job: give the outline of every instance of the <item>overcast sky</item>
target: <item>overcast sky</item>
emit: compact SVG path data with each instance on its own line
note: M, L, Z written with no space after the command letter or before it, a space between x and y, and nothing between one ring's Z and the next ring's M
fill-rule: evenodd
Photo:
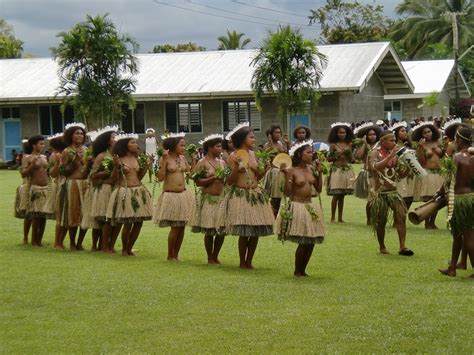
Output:
M275 30L278 23L285 24L289 22L295 26L300 25L302 31L307 37L316 38L319 33L317 24L307 28L309 9L320 7L326 0L116 0L0 0L0 16L6 19L14 28L15 35L24 42L24 53L29 53L36 57L51 56L49 48L57 45L58 41L56 36L59 32L68 30L75 24L85 19L86 14L94 15L108 13L120 31L132 35L140 45L139 53L146 53L152 50L154 44L195 42L211 50L217 48L217 37L225 34L227 29L245 33L252 41L248 47L257 47L269 30ZM394 8L401 0L378 0L375 2L384 5L386 16L394 17ZM243 19L254 22L235 21L229 18ZM367 3L375 0L361 0ZM220 11L214 8L222 9L229 12Z

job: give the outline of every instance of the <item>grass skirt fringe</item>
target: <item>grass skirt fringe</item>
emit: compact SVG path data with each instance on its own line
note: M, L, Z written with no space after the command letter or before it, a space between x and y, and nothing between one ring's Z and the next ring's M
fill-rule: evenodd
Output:
M450 228L453 236L458 236L462 233L474 229L474 193L470 193L466 194L461 194L455 195L454 200L454 205L453 214L451 219L449 223Z
M225 229L228 234L246 237L257 237L271 235L273 234L274 217L271 206L264 190L260 188L246 190L238 187L232 187L225 195L224 213L225 219Z
M93 187L89 184L84 194L81 209L82 207L82 212L81 229L96 229L100 228L99 224L97 223L92 215L93 192Z
M204 193L198 194L197 203L197 208L189 223L192 227L192 233L203 233L209 235L221 235L225 233L224 212L224 200L223 195L219 196L215 196Z
M16 190L15 200L14 211L14 216L17 218L23 219L28 216L27 215L27 209L29 190L29 185L26 183L21 184Z
M128 224L150 220L152 216L152 198L150 193L144 185L133 187L116 187L111 194L108 205L106 216L108 221L111 221L112 225L119 224Z
M154 223L159 225L159 227L183 227L188 223L195 212L196 205L194 196L192 192L188 190L177 193L171 192L162 192L159 197L156 204L153 219Z
M288 207L286 204L282 204L281 206L275 222L275 232L278 236L279 240L286 241L286 240L301 244L314 244L323 242L326 233L323 214L319 204L311 202L305 203L290 201ZM288 220L287 216L291 217Z
M407 209L404 201L397 191L391 191L385 192L375 192L369 196L370 218L370 222L372 227L375 232L379 226L384 225L388 222L392 210L393 212L393 218L396 223L404 222L406 218Z
M281 172L279 168L272 168L265 173L264 182L264 187L267 194L270 198L282 198L284 194L283 193L283 189L285 181L285 177Z
M107 213L108 203L112 194L113 186L109 184L104 184L95 186L91 189L93 190L92 197L91 214L93 218L100 222L105 222Z
M332 195L350 195L354 193L354 189L355 175L353 170L351 166L342 167L338 167L333 165L329 176L327 180L327 194L331 196Z
M40 217L51 218L55 214L51 207L50 199L52 199L51 190L49 185L43 186L34 185L30 185L29 200L27 212L28 216L32 218L36 217Z
M397 182L397 191L403 199L404 198L408 198L413 197L414 193L415 182L415 178L410 178L406 177L401 179Z
M443 184L444 180L443 176L436 172L431 172L427 170L428 174L425 176L418 176L415 178L414 193L414 201L419 201L426 202L432 198Z
M74 227L78 227L81 225L82 217L82 201L88 185L88 181L83 179L67 179L64 183L60 185L57 202L56 219L57 223L62 226L67 228Z

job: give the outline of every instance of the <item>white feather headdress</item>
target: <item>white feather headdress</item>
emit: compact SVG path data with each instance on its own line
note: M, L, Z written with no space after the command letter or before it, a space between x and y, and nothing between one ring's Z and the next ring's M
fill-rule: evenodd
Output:
M91 131L86 134L88 136L89 136L92 142L95 141L96 138L102 134L110 131L117 132L119 128L117 125L113 125L115 126L107 126L103 128L99 129L95 131Z
M204 138L203 140L199 141L199 144L203 145L205 142L213 140L218 138L223 140L224 138L225 137L221 134L211 134Z
M445 123L442 128L443 132L449 127L453 125L457 125L462 124L462 119L460 118L455 118Z
M164 140L168 138L184 138L186 133L182 132L178 133L168 133L161 136L161 139Z
M50 140L58 138L63 136L63 133L61 132L59 133L57 133L48 137L47 136L47 140Z
M351 126L351 124L346 122L336 122L332 124L331 125L331 129L335 127L341 126L345 126L350 128Z
M232 136L233 135L239 130L242 128L251 126L249 122L245 122L238 125L226 135L225 139L228 141L230 141Z
M79 127L83 129L84 131L86 128L86 127L84 123L78 122L71 122L73 123L66 124L64 130L66 130L72 127Z
M155 129L151 128L147 128L145 132L147 133L151 131L153 133L155 133Z
M138 134L128 133L130 134L125 133L123 134L118 134L114 137L114 141L118 141L124 139L138 139Z
M374 123L370 121L360 125L354 129L354 134L357 135L357 133L364 129L369 127L374 126Z
M22 144L29 142L28 141L28 139L22 139Z
M293 157L296 151L302 147L307 146L313 146L313 140L309 139L309 140L304 141L296 144L291 147L289 151L289 155L292 157Z
M407 128L408 125L407 122L403 121L399 121L401 122L398 122L389 127L389 130L393 132L397 129L401 127Z

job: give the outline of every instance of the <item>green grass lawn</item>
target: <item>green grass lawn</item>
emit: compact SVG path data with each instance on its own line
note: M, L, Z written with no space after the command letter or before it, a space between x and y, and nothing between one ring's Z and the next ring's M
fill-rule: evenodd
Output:
M474 346L472 327L474 316L474 282L463 277L473 271L461 272L457 278L443 277L436 269L445 266L450 255L451 237L445 226L446 211L441 211L437 222L440 230L426 232L421 226L408 225L408 246L416 252L414 257L397 256L398 245L395 229L388 228L387 245L393 255L379 256L375 238L365 223L365 201L352 197L346 199L345 224L329 224L326 241L316 247L308 268L309 278L297 279L292 276L296 243L280 243L276 237L261 238L254 261L257 270L247 271L238 269L237 237L228 236L221 252L222 266L207 266L202 235L186 232L179 263L167 263L167 230L146 222L136 245L137 258L126 258L87 252L54 251L52 246L54 222L48 222L44 239L46 247L38 249L22 245L22 221L13 218L14 191L20 180L18 172L0 171L0 326L0 353L74 352L88 353L111 352L234 353L307 352L381 352L472 353ZM329 197L323 196L324 219L329 220ZM91 245L89 232L86 247Z

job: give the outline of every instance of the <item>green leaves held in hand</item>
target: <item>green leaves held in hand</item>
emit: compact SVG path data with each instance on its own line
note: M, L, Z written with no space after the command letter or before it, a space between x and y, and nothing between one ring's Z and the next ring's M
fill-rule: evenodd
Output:
M108 156L106 156L101 163L101 170L102 168L105 172L109 173L112 171L113 167L113 161L112 157Z
M138 161L140 169L141 170L142 170L148 167L149 160L148 156L144 153L140 153L138 156Z
M215 174L216 178L224 180L224 179L230 175L232 170L231 171L230 167L227 166L224 168L219 167L215 169Z
M441 162L441 169L440 174L445 177L450 177L454 175L456 171L456 167L454 161L452 157L446 157L442 159L441 158L440 164Z
M256 151L255 154L256 157L258 162L258 167L259 171L264 169L267 162L271 162L277 153L271 148L268 149L265 149Z
M186 146L186 152L191 158L197 151L197 146L194 144L188 144L190 145Z
M206 177L208 169L205 167L200 167L200 168L192 172L189 177L190 177L190 179L196 182L196 181L205 177Z
M158 157L161 157L164 153L164 149L162 147L158 147L160 148L157 148L156 153Z

